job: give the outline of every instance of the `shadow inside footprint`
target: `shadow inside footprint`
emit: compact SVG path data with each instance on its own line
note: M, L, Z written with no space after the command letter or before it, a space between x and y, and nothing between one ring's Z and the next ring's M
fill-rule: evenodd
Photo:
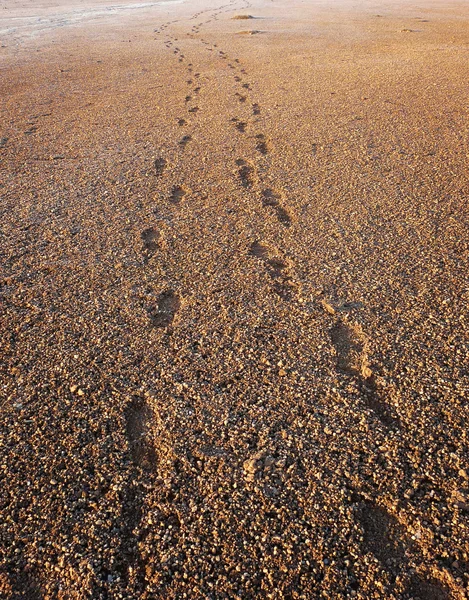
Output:
M152 424L154 417L153 413L143 398L134 398L127 407L125 411L126 427L126 433L131 457L135 464L147 470L153 470L156 464L156 456L154 446L150 439L152 428Z
M406 554L406 537L405 530L396 518L383 508L369 501L364 501L358 508L357 514L358 520L363 529L364 536L363 541L365 551L370 552L382 563L396 568L400 565Z
M264 189L261 194L262 196L262 202L264 206L272 207L275 211L277 218L281 224L286 227L290 227L292 223L292 218L288 210L281 206L279 202L281 198L280 194L271 189Z
M170 202L175 205L179 205L181 201L184 197L186 194L186 192L184 188L180 186L175 186L172 190L170 197Z
M178 294L171 290L167 290L158 295L156 306L148 310L151 323L155 328L165 328L172 324L175 316L180 307L180 300Z
M193 138L189 135L187 135L182 137L178 144L184 149L187 145L192 139Z
M247 124L248 123L239 121L239 122L236 123L235 126L238 131L242 133L245 133L247 125Z
M257 141L256 144L256 150L262 154L262 155L266 155L269 153L269 149L268 144L263 134L260 134L256 136Z
M260 260L265 264L268 273L273 282L273 291L285 301L291 301L298 292L298 284L292 279L288 263L276 256L274 252L267 247L255 240L249 249L249 254Z
M363 362L364 344L363 339L355 329L348 325L342 322L337 322L330 330L330 334L332 342L336 350L337 356L337 367L339 370L349 374L360 375Z
M167 162L165 159L160 157L155 160L154 163L155 172L156 176L161 176L166 168Z
M426 580L416 574L412 577L406 590L406 593L415 600L450 600L451 597L449 588L441 582L435 579Z
M360 386L364 396L365 404L372 410L385 426L389 427L396 426L400 429L400 421L398 417L394 416L393 412L387 404L381 400L377 384L374 376L372 374L369 378L362 380Z
M254 167L242 159L237 159L236 163L240 168L238 172L241 183L245 188L251 188L254 184Z
M146 259L150 258L158 248L158 243L159 235L158 231L153 228L148 228L141 233L141 238L143 242L143 253Z

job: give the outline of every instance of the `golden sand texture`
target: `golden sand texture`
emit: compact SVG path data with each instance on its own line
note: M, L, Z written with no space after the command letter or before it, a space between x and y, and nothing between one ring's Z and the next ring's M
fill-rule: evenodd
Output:
M469 16L466 3L435 1L425 3L228 0L165 4L100 2L38 3L7 0L1 13L0 84L1 362L0 597L14 600L177 599L304 599L463 600L469 590L468 333L468 178ZM239 14L252 15L253 35L239 35Z

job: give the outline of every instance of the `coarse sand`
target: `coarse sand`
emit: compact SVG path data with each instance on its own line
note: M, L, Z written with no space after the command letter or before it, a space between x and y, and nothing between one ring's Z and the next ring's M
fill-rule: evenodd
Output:
M466 1L188 0L177 2L3 0L0 9L0 340L0 597L9 600L244 600L259 599L464 600L469 595L468 306L469 9Z

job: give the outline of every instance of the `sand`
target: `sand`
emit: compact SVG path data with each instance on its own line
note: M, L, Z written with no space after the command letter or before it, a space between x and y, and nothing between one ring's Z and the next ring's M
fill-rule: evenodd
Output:
M323 598L463 600L469 591L468 339L468 182L469 12L466 2L224 0L169 3L93 0L66 2L3 0L0 10L1 375L0 596L7 599L310 599Z

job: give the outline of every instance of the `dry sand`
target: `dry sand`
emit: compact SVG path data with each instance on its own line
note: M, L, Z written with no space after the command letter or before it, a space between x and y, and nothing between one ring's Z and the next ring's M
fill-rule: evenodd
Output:
M88 1L64 3L3 0L0 7L1 131L1 414L2 440L0 597L8 599L305 599L326 598L460 600L469 596L468 347L468 182L469 12L467 2L345 2L230 0L173 3Z

